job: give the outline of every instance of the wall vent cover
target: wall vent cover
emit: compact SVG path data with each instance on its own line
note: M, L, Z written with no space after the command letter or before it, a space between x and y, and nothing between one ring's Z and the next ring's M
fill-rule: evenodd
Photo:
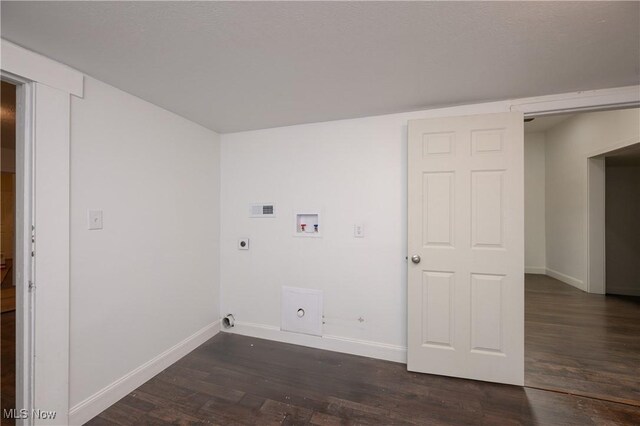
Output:
M281 310L281 330L286 331L319 336L322 336L323 300L323 292L320 290L282 286Z
M275 207L274 203L255 203L250 205L250 217L255 218L262 218L275 217Z

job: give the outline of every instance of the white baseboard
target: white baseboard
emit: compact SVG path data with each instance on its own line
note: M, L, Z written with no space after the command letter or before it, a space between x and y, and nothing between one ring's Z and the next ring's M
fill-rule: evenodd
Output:
M548 275L565 283L575 287L583 291L587 292L586 285L584 282L575 278L559 272L548 268L547 267L546 271Z
M326 335L321 337L289 332L281 331L279 327L274 326L236 321L234 327L222 331L238 334L320 349L363 356L397 362L402 363L406 363L407 355L407 347L345 337Z
M81 425L87 422L110 406L165 369L215 335L220 331L220 319L204 327L192 335L150 360L143 364L71 408L69 414L69 425Z
M547 268L545 267L539 267L525 266L525 273L530 274L543 274L543 275L547 273Z

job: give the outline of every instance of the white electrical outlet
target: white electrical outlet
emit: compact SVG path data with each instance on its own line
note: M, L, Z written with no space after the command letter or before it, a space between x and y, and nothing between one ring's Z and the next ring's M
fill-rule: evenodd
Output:
M354 227L354 237L357 238L364 238L364 226L361 224L355 224Z

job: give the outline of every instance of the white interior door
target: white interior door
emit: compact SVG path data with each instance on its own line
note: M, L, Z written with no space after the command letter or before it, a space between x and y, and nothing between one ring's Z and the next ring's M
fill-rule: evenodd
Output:
M501 113L484 115L415 120L409 122L408 149L408 369L412 371L521 385L524 381L524 242L523 113Z

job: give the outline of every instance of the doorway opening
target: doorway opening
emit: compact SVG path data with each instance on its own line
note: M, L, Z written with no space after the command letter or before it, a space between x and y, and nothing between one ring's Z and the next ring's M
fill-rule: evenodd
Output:
M525 126L525 386L640 406L640 320L640 226L636 223L640 212L640 110L636 108L539 117Z
M14 424L15 419L5 417L4 413L16 408L16 322L17 318L16 277L15 269L17 265L16 232L16 126L17 105L16 100L17 86L2 80L0 91L1 103L0 122L1 120L0 185L0 295L1 314L0 325L1 353L1 394L2 424Z
M606 294L625 296L640 296L640 146L640 142L610 153L605 158L605 276Z

